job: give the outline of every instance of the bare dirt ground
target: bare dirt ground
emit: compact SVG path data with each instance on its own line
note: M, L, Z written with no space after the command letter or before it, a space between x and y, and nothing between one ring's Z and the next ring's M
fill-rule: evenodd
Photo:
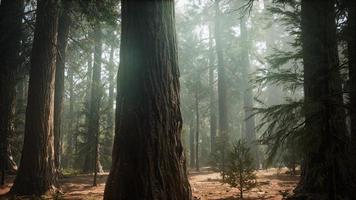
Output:
M245 193L244 198L246 200L282 200L284 195L290 193L295 186L298 180L298 176L291 176L285 173L285 169L280 170L274 169L270 169L266 170L261 170L257 172L257 176L258 186L250 191ZM229 185L221 183L221 177L219 173L213 172L207 169L202 169L200 172L190 171L189 178L194 198L195 197L201 200L237 200L239 195L239 190L235 188L231 188ZM44 199L85 200L97 200L102 199L107 174L100 174L98 180L98 185L95 187L92 186L92 175L81 175L65 177L60 179L61 188L62 192L55 195L48 196ZM0 199L9 199L1 195L8 193L11 183L12 177L7 181L11 182L5 186L0 188ZM20 199L31 199L29 197Z

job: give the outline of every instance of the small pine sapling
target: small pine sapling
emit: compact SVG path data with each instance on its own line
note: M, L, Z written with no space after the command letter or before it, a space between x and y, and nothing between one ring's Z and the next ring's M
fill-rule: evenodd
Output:
M256 176L254 170L255 166L254 164L254 160L250 152L250 148L242 141L240 140L234 144L232 149L228 157L227 163L225 171L225 178L224 182L229 184L232 187L237 187L240 191L240 198L243 199L243 192L251 189L255 187L257 182L256 181Z

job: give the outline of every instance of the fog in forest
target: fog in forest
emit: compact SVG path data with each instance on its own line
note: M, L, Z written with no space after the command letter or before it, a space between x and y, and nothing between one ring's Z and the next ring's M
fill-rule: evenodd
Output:
M261 200L355 200L356 182L356 49L356 0L129 0L0 0L0 199L69 199L142 200L233 200L238 199Z

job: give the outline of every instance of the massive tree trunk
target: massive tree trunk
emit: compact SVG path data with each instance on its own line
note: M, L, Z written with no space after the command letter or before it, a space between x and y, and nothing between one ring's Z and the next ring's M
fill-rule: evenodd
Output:
M12 158L9 139L14 130L14 120L16 88L16 84L17 74L21 64L19 56L21 48L21 42L23 1L3 0L0 5L0 36L1 40L0 51L0 167L2 176L0 184L4 184L5 171L15 172L17 167Z
M295 192L298 199L304 199L306 195L313 199L355 199L355 197L351 197L348 169L345 163L347 160L346 156L347 144L345 120L345 115L343 103L339 63L338 57L336 35L335 12L335 0L302 0L302 34L304 74L305 114L307 135L310 140L306 140L306 148L307 153L303 161L301 180Z
M241 20L240 24L242 49L241 61L242 67L242 73L244 84L244 90L243 97L244 101L245 123L245 136L249 146L251 148L251 152L254 158L257 170L259 167L259 163L258 148L256 143L255 120L252 109L253 109L253 92L252 87L249 83L249 74L251 69L249 57L249 51L250 47L248 39L248 35L246 23L246 17L244 16Z
M97 170L102 171L101 166L98 158L97 160L98 154L98 150L99 146L98 141L100 125L99 123L100 117L100 107L102 94L101 75L102 51L102 33L101 26L99 22L95 22L94 27L94 41L95 45L94 50L94 56L93 73L91 85L91 93L89 109L88 129L87 138L87 145L88 151L86 151L85 160L83 168L83 172L96 172Z
M225 147L227 143L228 139L228 119L227 100L227 96L226 75L226 71L224 63L223 48L222 41L221 28L221 13L219 5L220 0L215 0L215 38L217 58L218 68L218 101L219 123L219 137L221 141L222 163L222 169L224 172L225 164ZM224 174L223 177L224 179Z
M71 21L69 14L70 5L69 1L64 1L60 16L59 17L58 27L57 50L58 50L57 55L56 64L55 87L54 114L54 139L55 161L55 166L57 170L60 170L61 165L60 161L61 151L61 122L63 106L64 86L65 67L66 55L66 51L68 40L69 32Z
M24 195L40 195L52 189L56 181L54 173L54 152L53 123L54 101L55 62L56 56L57 28L58 12L57 14L58 4L57 0L39 0L37 6L37 14L34 37L31 59L31 65L26 120L24 142L20 164L17 175L10 193Z
M349 23L348 32L348 51L349 67L350 89L351 117L351 138L353 150L354 155L356 155L356 1L352 0L347 0L348 18L348 25Z
M209 26L209 83L210 103L210 107L209 105L210 111L210 132L211 146L210 144L211 154L217 153L216 152L216 145L217 125L217 121L216 112L217 114L216 102L215 81L214 71L215 71L214 63L214 59L213 40L211 26Z
M113 153L113 165L105 188L104 199L129 200L192 200L191 192L186 173L185 159L181 139L182 120L180 111L179 82L179 72L177 60L175 26L174 0L156 0L152 1L122 0L122 31L120 63L118 83L116 130Z

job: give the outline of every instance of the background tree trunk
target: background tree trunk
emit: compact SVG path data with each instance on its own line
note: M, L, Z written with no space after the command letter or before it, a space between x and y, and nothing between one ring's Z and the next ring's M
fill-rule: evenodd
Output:
M57 34L58 6L57 0L39 0L37 6L37 14L34 37L31 59L31 65L27 108L26 115L26 119L24 143L21 160L17 175L10 193L22 195L41 195L52 189L56 181L54 174L54 155L53 122L55 67Z
M1 40L0 51L0 121L0 160L1 178L0 185L4 184L5 178L5 172L8 171L13 173L16 171L17 167L12 158L9 139L14 132L14 119L16 99L16 86L18 75L18 71L21 65L19 54L21 49L23 1L19 0L17 1L7 0L3 0L0 5L0 36Z
M199 163L199 145L200 135L199 137L200 131L200 121L199 104L199 94L200 86L199 88L200 81L200 77L198 77L198 82L196 87L195 102L195 107L196 117L195 115L196 121L196 128L195 133L196 131L195 140L195 146L196 148L195 153L196 153L195 160L196 158L195 165L196 169L198 172L200 168Z
M76 118L74 110L75 99L74 86L74 69L70 66L67 71L67 77L69 84L69 89L68 87L69 93L69 101L68 122L68 126L67 131L68 129L67 136L67 147L66 151L68 152L67 165L67 167L73 167L75 162L73 158L76 155L77 151L77 147L75 141L76 132L74 129L73 125Z
M216 145L217 125L217 119L216 115L217 111L216 106L216 102L215 81L214 71L215 71L214 61L213 38L212 31L213 33L211 26L209 26L209 86L210 92L209 90L210 96L210 130L211 146L210 144L211 151L214 155L216 149Z
M190 122L189 129L190 133L189 131L190 141L190 160L189 165L190 163L190 168L194 168L196 165L195 154L196 156L195 151L195 141L194 124L194 120L191 120Z
M61 122L63 107L64 85L65 68L66 56L66 51L71 21L69 14L70 5L69 1L63 1L63 7L60 14L58 24L57 52L55 80L55 85L54 120L54 138L55 160L55 164L56 170L60 170L61 164L61 157L60 159L61 153Z
M117 103L116 132L113 153L113 163L104 193L104 199L129 200L192 200L191 192L186 172L185 162L181 140L182 119L180 110L179 83L179 71L177 63L174 0L158 0L152 1L122 0L122 27L120 65L119 71Z
M222 163L222 169L224 172L225 166L225 147L227 143L228 139L228 131L229 127L228 122L227 97L226 74L225 64L224 63L223 48L221 32L222 27L221 26L221 13L219 5L220 0L215 0L215 38L217 58L218 68L218 101L219 123L219 137L221 141ZM224 173L223 178L224 180Z
M246 16L243 16L240 23L241 37L242 49L243 49L241 57L242 70L244 85L244 90L243 97L244 101L245 123L245 133L246 139L251 150L251 154L253 155L257 170L259 167L259 162L258 147L256 143L255 120L252 109L253 109L253 94L252 87L249 83L249 74L251 69L249 57L249 51L250 47L248 39L248 32L246 24Z
M101 26L99 22L95 22L94 27L94 41L95 45L94 50L94 56L93 73L91 85L91 94L89 110L88 129L87 138L88 136L87 146L88 144L88 150L86 154L83 170L85 172L93 172L102 171L101 164L97 158L99 145L98 140L100 128L99 122L100 118L100 107L102 95L101 74L102 52L102 33Z

